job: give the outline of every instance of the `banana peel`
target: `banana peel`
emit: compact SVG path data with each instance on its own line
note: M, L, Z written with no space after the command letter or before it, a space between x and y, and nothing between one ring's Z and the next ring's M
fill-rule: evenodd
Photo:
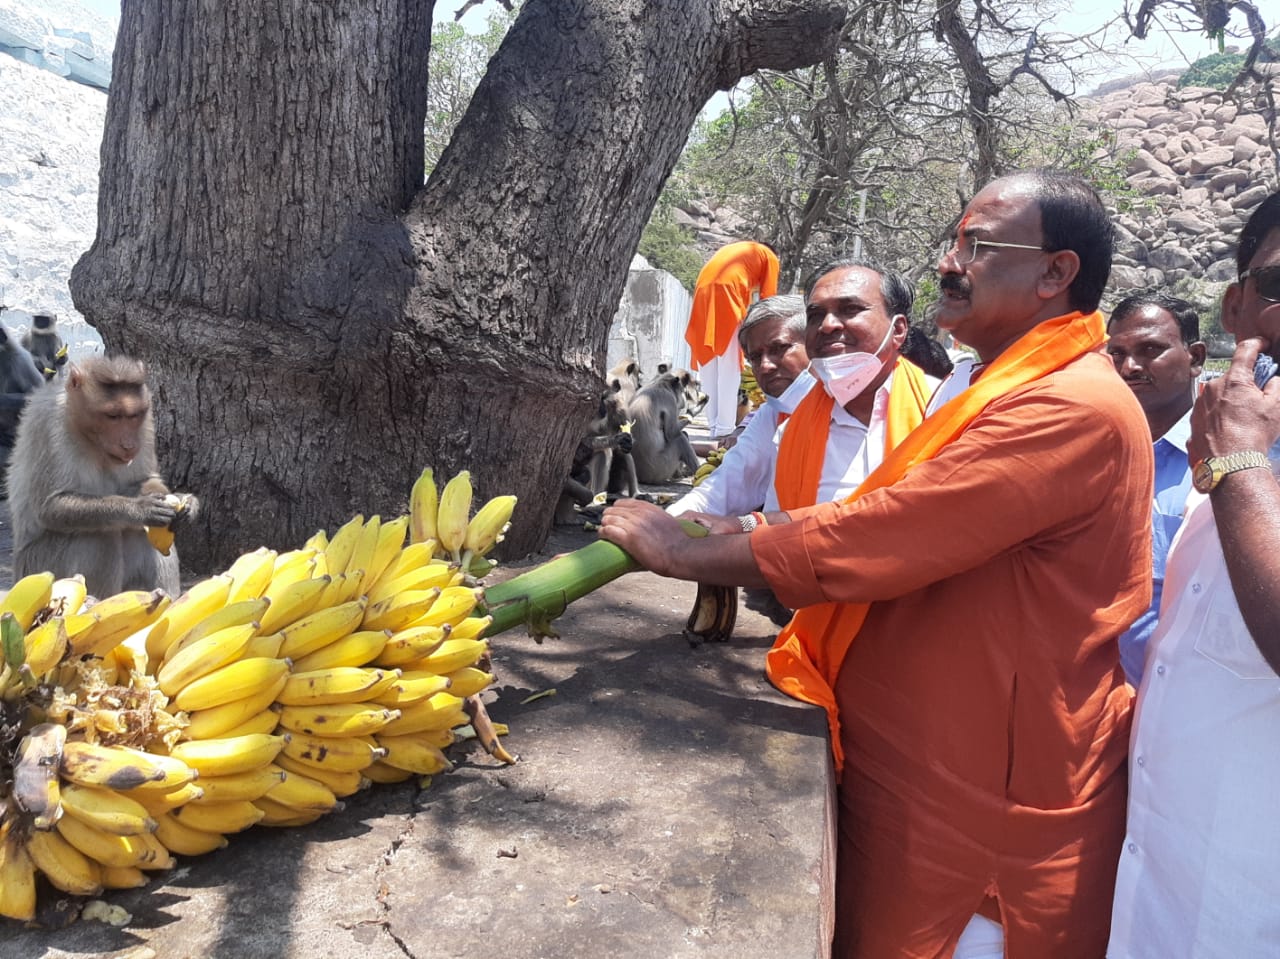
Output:
M723 642L730 640L736 621L738 606L738 588L729 586L717 586L698 583L694 605L683 633L692 646L708 641Z

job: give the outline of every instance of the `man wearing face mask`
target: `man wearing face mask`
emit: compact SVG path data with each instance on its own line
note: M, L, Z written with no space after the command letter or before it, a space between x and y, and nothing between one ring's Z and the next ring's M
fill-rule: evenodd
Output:
M1151 439L1140 406L1101 351L1106 332L1097 308L1110 271L1113 225L1096 191L1077 176L1030 170L994 181L975 194L937 266L942 298L936 321L979 356L971 385L931 412L846 501L769 513L751 534L689 538L670 517L648 504L624 500L604 513L600 533L655 573L719 585L769 586L798 613L767 655L768 676L782 691L827 710L838 782L835 958L840 959L1078 959L1103 955L1109 931L1108 907L1124 829L1127 748L1132 693L1119 666L1117 637L1148 605L1150 594Z

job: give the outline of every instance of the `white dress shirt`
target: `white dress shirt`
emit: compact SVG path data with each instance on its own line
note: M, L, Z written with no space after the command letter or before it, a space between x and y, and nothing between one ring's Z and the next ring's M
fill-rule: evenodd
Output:
M741 515L762 507L771 484L777 453L775 436L781 416L789 416L817 381L806 368L779 397L767 397L764 404L756 410L739 438L725 454L721 464L696 487L667 508L667 512L676 516L688 511L724 516Z
M1118 872L1108 959L1258 959L1280 955L1280 701L1280 679L1263 658L1240 615L1207 495L1191 492L1186 517L1170 549L1158 624L1149 644L1131 741L1128 824ZM1280 445L1269 452L1274 472L1280 477Z

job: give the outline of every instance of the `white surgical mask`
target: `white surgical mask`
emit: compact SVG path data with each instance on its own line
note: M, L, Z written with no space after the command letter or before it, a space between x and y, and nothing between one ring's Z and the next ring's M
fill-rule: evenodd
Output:
M874 353L859 352L838 354L834 356L811 358L810 369L839 406L843 406L862 393L874 380L884 367L879 355L892 337L894 327L891 323L884 339Z
M785 414L790 416L815 383L815 377L806 369L801 372L782 394L776 397L766 395L765 405L773 410L777 414Z

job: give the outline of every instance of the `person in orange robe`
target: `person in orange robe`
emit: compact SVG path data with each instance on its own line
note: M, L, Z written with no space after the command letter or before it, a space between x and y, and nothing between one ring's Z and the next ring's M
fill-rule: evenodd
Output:
M760 299L776 295L780 261L771 249L760 243L745 241L729 244L719 249L699 273L695 288L691 313L685 335L691 354L691 365L698 370L702 388L708 397L705 412L711 437L718 440L732 434L736 426L737 399L741 376L742 359L736 333L756 293Z
M938 269L943 296L937 323L976 351L982 364L971 385L925 419L847 501L770 514L751 534L690 539L659 509L628 501L605 512L601 533L657 573L715 584L769 585L782 601L801 608L768 655L767 673L784 692L827 708L839 785L835 948L838 959L949 959L970 935L994 940L983 954L1016 959L1101 959L1106 948L1114 873L1124 830L1127 746L1132 695L1119 664L1117 637L1150 601L1150 437L1140 406L1098 349L1106 335L1097 306L1111 266L1111 223L1094 189L1074 176L1037 170L995 180L974 196Z

